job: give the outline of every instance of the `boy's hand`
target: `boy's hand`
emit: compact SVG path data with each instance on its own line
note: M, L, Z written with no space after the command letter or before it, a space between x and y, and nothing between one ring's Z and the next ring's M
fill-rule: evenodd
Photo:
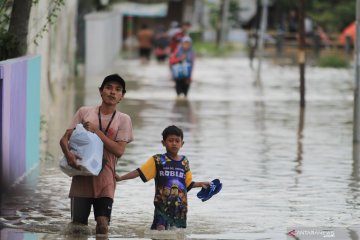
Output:
M210 182L201 182L201 186L202 188L206 188L210 186Z
M208 181L204 182L194 182L193 187L197 188L201 187L205 189L207 188L211 185L210 182L206 182Z
M115 177L115 178L117 182L122 181L121 177L120 176L116 174Z

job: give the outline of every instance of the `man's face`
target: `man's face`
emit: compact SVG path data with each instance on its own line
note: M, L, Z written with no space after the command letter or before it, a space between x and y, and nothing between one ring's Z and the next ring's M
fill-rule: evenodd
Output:
M123 91L122 87L119 83L114 81L109 81L111 82L106 83L101 91L101 88L100 90L100 94L104 103L110 105L115 105L121 101L123 97Z

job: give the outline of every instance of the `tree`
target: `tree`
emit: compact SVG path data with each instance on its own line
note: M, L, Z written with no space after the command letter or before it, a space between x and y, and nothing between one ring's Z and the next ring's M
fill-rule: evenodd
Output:
M11 14L9 20L9 24L8 31L4 30L4 25L0 35L0 60L22 56L22 55L26 54L27 48L27 44L28 26L30 13L32 4L32 0L14 0L12 5ZM2 5L4 6L3 11L7 10L6 6ZM8 1L3 1L4 5Z
M27 53L28 40L27 38L29 29L28 29L30 13L32 6L37 4L40 0L0 0L0 60L3 60L22 56ZM49 5L47 14L43 16L46 20L44 24L36 35L32 41L37 45L39 39L43 37L43 34L49 30L50 26L54 24L63 5L65 4L65 0L52 0L47 2Z
M324 26L331 32L338 32L355 20L355 7L356 1L350 0L338 0L326 1L314 0L309 2L307 8L309 14L317 24Z

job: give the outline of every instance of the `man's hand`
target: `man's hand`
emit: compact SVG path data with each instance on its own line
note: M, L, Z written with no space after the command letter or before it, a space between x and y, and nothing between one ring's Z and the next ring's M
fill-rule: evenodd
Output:
M81 157L74 153L70 152L64 157L66 157L68 165L76 169L80 170L80 168L77 164L76 161L77 159L81 159Z
M96 133L96 129L97 130L99 129L92 123L88 121L88 122L83 123L84 128L88 131L93 132L91 133Z

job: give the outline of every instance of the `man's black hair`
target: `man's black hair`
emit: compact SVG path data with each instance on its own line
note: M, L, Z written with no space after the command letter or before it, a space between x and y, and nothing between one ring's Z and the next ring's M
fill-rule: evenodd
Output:
M111 81L118 82L122 87L122 93L125 94L126 92L125 83L124 79L117 74L113 74L106 76L103 81L100 87L100 91L101 89L102 91L106 83L111 82Z
M174 135L182 138L180 139L183 139L183 131L181 129L174 125L170 126L168 126L168 127L164 129L162 133L163 138L164 142L169 135Z

